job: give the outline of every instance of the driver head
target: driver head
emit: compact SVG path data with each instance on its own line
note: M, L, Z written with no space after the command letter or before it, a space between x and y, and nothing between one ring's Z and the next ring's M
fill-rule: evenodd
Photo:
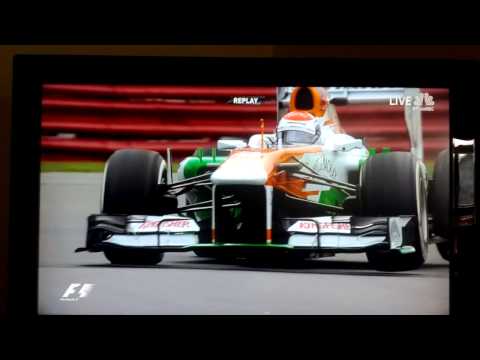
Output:
M306 111L293 111L288 113L280 119L277 129L277 138L279 147L286 146L302 146L315 144L319 139L321 134L320 125L318 119L308 112Z

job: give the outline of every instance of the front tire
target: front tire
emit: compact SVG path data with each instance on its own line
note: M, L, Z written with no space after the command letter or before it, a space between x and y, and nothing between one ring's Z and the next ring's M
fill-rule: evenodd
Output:
M108 214L153 215L176 211L176 198L172 199L159 195L159 185L165 182L166 174L166 169L165 162L159 154L153 151L133 149L116 150L109 158L105 167L104 180L102 195L101 212Z
M101 212L110 215L158 215L175 212L177 205L177 198L170 198L161 193L159 188L166 182L166 169L165 162L159 154L153 151L134 149L117 150L111 155L105 167L104 178L101 200ZM163 259L163 253L153 249L129 248L109 248L104 250L104 256L114 265L155 265Z
M386 216L415 215L415 229L410 240L415 249L414 253L402 254L397 250L367 250L367 259L375 269L383 271L402 271L416 269L423 265L426 260L428 251L428 239L427 190L426 170L423 164L415 158L413 154L405 152L394 152L390 153L381 153L369 158L361 171L361 186L360 193L363 216Z

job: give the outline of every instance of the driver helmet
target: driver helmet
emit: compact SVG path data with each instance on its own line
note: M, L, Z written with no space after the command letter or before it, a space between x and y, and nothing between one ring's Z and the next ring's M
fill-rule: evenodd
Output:
M320 118L317 118L307 111L291 111L282 117L278 123L277 132L278 146L307 145L311 145L315 144L319 141L321 134Z

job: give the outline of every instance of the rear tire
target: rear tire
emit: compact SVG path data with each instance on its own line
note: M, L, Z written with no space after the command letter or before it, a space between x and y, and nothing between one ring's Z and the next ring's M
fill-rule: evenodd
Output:
M430 201L433 220L433 232L437 235L446 239L449 239L449 215L450 209L449 202L450 188L449 184L450 180L450 158L449 150L447 149L440 152L435 162L432 187L430 194ZM445 242L435 244L440 254L444 260L450 261L451 257L451 242L448 240Z
M405 152L379 153L368 159L361 171L360 192L362 211L362 216L386 216L415 215L416 230L411 241L416 251L409 254L402 254L397 250L382 251L378 250L367 250L367 259L375 269L383 271L402 271L416 269L423 265L427 257L428 226L426 190L427 183L425 166L416 160L413 154Z
M443 259L447 261L450 261L452 257L452 251L451 246L452 248L452 243L449 241L444 241L446 242L438 243L436 244L438 251Z
M148 265L155 265L162 261L164 254L161 252L155 250L145 249L131 249L113 248L111 249L105 249L104 252L105 257L114 265L139 265L143 266Z

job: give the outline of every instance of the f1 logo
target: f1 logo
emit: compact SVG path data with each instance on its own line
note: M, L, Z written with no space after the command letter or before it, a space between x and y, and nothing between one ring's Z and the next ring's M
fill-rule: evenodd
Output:
M88 295L92 290L95 285L90 283L71 283L64 293L60 299L60 300L65 301L76 301L80 298L84 298L88 296Z

